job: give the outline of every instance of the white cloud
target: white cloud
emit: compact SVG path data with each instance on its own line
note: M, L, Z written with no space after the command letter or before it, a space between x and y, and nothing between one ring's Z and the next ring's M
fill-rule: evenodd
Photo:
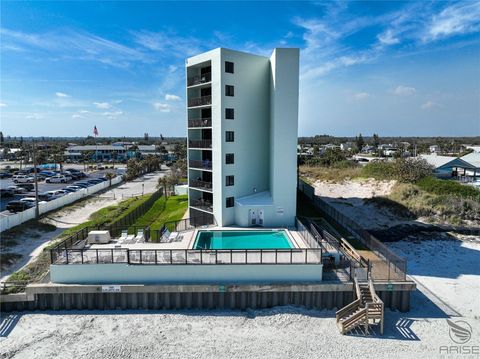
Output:
M106 102L95 102L93 103L97 108L102 109L109 109L113 106L110 103Z
M7 104L6 104L2 102L1 104L0 102L0 107L7 107Z
M440 106L442 105L433 101L428 101L424 103L421 106L422 109L426 110L430 109L442 107Z
M391 92L394 94L400 96L408 96L413 95L416 91L417 90L413 87L399 85Z
M171 110L171 108L169 104L159 103L161 102L157 102L153 103L153 105L156 110L158 110L162 112L170 112Z
M166 94L165 96L165 100L168 101L178 101L182 99L179 96L171 94Z
M435 40L459 34L465 34L480 31L480 2L476 1L459 2L445 8L437 15L433 16L427 28L427 32L424 37L424 41Z
M65 93L60 92L56 92L55 95L60 98L66 98L71 96Z
M156 60L152 57L145 53L142 49L132 48L87 32L74 30L52 31L38 34L22 32L1 28L0 33L2 37L2 46L15 47L23 51L40 51L45 50L54 52L57 58L98 62L115 67L126 68L133 62L137 62L150 63Z
M33 113L26 115L25 118L28 119L39 120L44 118L44 116L38 113Z
M136 43L141 46L150 51L157 52L168 53L179 58L184 58L201 52L203 47L208 45L202 40L192 37L186 37L180 36L174 33L168 32L135 31L132 34Z
M124 114L124 113L125 112L117 110L119 111L111 111L102 113L102 115L108 118L115 118L120 116Z
M90 112L91 111L85 110L80 110L79 113L86 114Z
M84 118L79 114L73 114L72 117L72 119Z
M360 101L365 100L371 97L372 96L368 93L366 92L361 92L353 94L353 98L356 100Z
M383 33L378 35L377 37L381 44L387 45L391 45L398 44L400 41L396 36L393 31L392 29L388 29Z

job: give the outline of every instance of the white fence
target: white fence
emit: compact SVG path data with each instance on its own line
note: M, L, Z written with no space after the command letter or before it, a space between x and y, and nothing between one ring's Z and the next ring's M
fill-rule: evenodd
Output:
M109 187L109 181L106 181L77 191L48 202L39 202L39 213L40 215L59 208L100 191ZM9 215L2 214L0 220L0 232L8 229L35 218L35 206L24 211ZM118 176L112 179L111 184L114 185L119 183L123 180L121 176Z

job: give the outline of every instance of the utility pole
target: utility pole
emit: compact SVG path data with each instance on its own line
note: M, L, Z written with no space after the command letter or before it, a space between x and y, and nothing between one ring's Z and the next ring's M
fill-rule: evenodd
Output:
M37 172L36 153L35 141L33 138L33 157L34 173L35 193L35 201L36 205L35 210L35 218L38 219L39 217L39 210L38 191L38 183Z

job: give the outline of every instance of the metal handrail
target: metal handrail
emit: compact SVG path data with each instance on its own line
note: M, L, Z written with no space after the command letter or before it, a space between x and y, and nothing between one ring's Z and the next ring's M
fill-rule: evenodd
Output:
M190 180L189 183L189 187L201 188L211 190L212 188L212 182L208 182L199 180Z
M210 160L189 160L189 167L199 168L206 169L212 169L212 161Z
M182 265L197 265L201 264L216 265L234 264L239 265L252 264L256 265L271 264L291 265L296 264L322 264L322 248L263 249L234 250L230 249L137 249L121 248L93 249L85 248L83 249L66 249L60 250L52 264L58 265L79 264L104 264L123 263L131 265L144 265L148 264L165 265L177 264Z
M211 148L212 146L212 140L189 140L189 148Z
M188 107L193 107L207 105L211 105L212 101L212 98L210 94L209 96L204 96L188 99Z
M206 73L199 75L188 77L187 82L187 86L193 86L199 84L207 83L211 81L211 72L207 73Z
M202 118L198 119L189 119L188 122L188 126L189 128L204 127L211 127L212 125L212 119L210 118Z
M192 200L190 204L191 206L205 210L212 211L213 211L213 203L208 201L202 200Z

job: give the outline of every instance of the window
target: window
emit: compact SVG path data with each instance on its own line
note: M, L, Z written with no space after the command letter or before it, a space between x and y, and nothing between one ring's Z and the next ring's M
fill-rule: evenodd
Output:
M234 132L232 131L226 131L226 142L234 142Z
M226 156L226 161L225 159L226 164L234 164L234 154L232 153L227 153Z
M233 97L234 95L234 86L230 85L226 85L225 88L225 92L226 96L228 96Z
M226 61L225 64L225 72L234 74L234 64L235 63Z
M234 184L234 176L232 175L228 175L230 176L226 176L226 186L233 186Z
M227 208L234 207L234 197L227 197L226 200L226 206Z
M232 108L226 108L225 111L225 118L228 119L232 119L233 121L234 117L234 109Z

